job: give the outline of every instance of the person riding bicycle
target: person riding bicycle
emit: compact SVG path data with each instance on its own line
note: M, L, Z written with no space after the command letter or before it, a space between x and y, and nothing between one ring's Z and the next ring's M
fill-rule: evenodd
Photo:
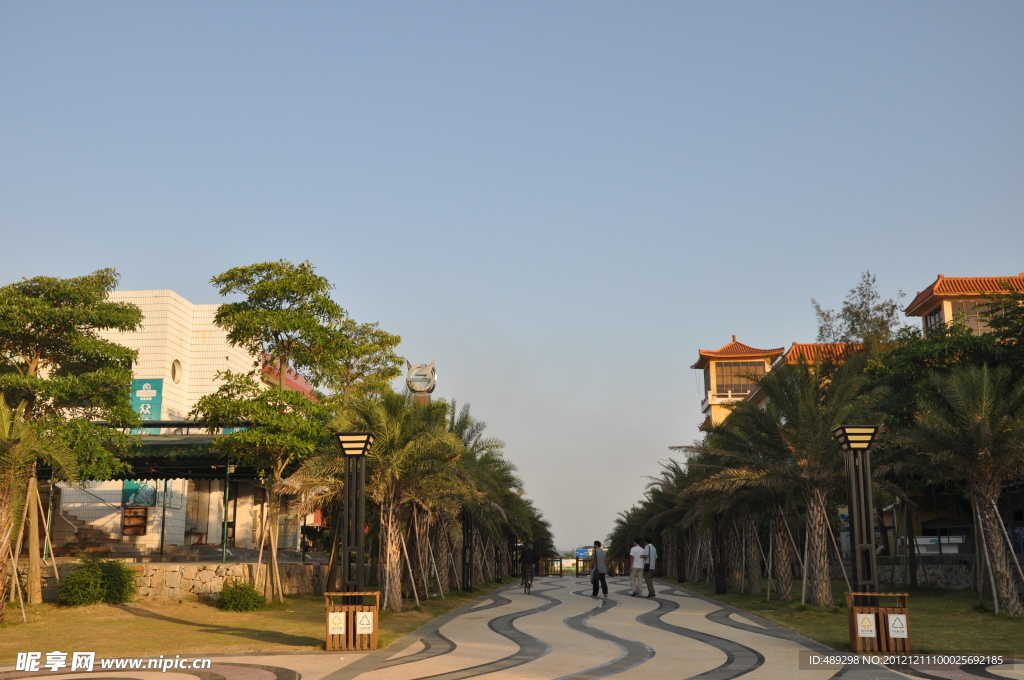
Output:
M526 543L524 547L520 561L523 567L523 583L525 581L528 571L531 576L539 571L539 562L540 558L539 554L533 547L533 543Z

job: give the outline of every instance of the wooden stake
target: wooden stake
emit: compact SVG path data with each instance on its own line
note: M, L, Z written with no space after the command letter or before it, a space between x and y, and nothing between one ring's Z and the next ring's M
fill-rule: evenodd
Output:
M59 583L60 579L50 536L49 527L46 521L46 514L43 507L37 485L36 490L36 496L44 529L44 534L45 546L48 548L55 579ZM52 482L50 488L50 493L53 493Z
M418 595L416 591L415 577L411 565L409 558L404 535L399 530L399 535L401 540L402 548L406 563L417 608L420 606Z

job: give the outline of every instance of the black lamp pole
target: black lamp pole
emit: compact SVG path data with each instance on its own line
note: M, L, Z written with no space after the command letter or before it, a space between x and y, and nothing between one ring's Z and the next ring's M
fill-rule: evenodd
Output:
M365 466L366 454L374 440L374 435L367 433L341 433L337 435L345 456L342 524L340 533L341 549L337 559L341 572L342 592L360 592L365 590ZM350 561L353 553L355 557L355 570L350 569Z
M833 434L843 447L849 488L849 509L851 542L854 554L855 572L855 587L857 592L877 592L878 585L874 535L873 496L870 454L870 449L879 428L874 426L841 426L834 429Z

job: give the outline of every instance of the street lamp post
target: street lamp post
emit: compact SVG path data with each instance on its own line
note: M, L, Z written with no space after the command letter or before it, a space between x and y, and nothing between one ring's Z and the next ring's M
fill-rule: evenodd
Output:
M338 558L342 571L342 592L359 592L365 589L364 535L365 523L365 463L366 455L375 438L371 433L339 433L337 436L345 456L344 481L344 511L340 536L342 549ZM350 556L355 553L356 563L354 573L350 568Z
M234 472L236 466L232 465L225 465L225 474L223 496L223 507L222 534L221 538L222 546L222 564L226 563L227 549L227 535L228 525L230 473ZM165 479L165 491L164 495L166 499L167 484ZM166 507L166 500L164 504Z
M844 425L833 429L833 435L840 443L844 451L849 490L849 507L850 527L855 566L855 587L857 592L877 592L877 570L874 533L873 500L870 453L870 448L880 428L875 426L854 426Z

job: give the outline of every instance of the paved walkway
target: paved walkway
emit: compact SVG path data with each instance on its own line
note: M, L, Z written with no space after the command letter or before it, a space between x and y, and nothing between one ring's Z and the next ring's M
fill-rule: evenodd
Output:
M908 677L959 680L978 678L1024 680L1024 665L1011 667L913 668L899 673L883 667L846 666L821 669L801 669L801 654L828 653L832 650L779 626L678 588L662 585L656 598L631 598L627 579L609 579L609 598L591 598L589 582L583 578L538 578L530 595L523 595L521 587L513 583L428 624L385 650L369 653L328 653L262 654L214 657L213 668L200 672L91 672L92 679L149 680L455 680L478 678L490 680L592 680L611 677L624 680L831 680L898 680ZM30 677L51 680L71 680L70 676L46 671L32 673L0 672L0 680Z

